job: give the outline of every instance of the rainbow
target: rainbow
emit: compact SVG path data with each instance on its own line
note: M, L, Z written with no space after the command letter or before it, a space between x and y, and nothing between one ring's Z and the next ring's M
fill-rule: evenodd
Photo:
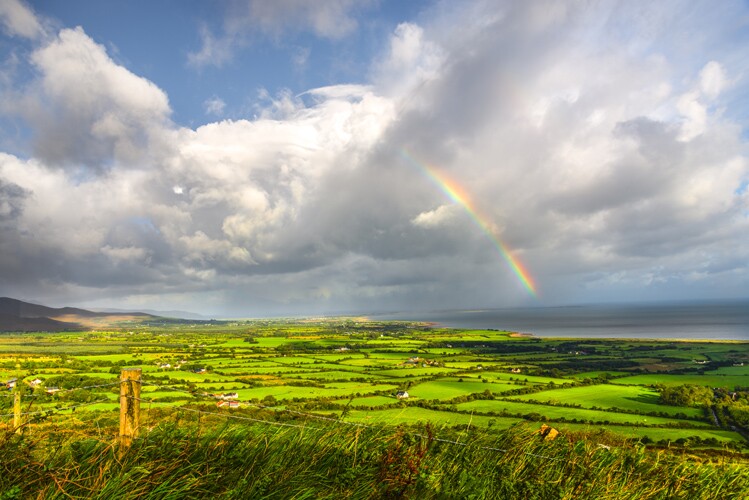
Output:
M405 149L401 149L401 156L410 164L418 167L420 171L452 201L462 207L476 226L477 226L487 235L502 257L530 295L537 297L536 287L530 273L499 238L488 219L479 212L466 193L456 182L448 178L433 167L417 160Z

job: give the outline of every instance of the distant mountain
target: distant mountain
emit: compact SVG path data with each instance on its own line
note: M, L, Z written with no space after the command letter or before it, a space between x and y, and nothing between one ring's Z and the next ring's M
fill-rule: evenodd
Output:
M13 331L28 332L51 331L79 330L86 329L76 323L57 321L52 319L40 317L36 318L25 318L8 314L0 313L0 331Z
M194 320L207 320L211 318L195 313L178 310L170 310L166 311L146 309L141 309L139 314L143 313L155 316L161 317ZM95 308L94 311L105 313L116 313L123 314L121 313L133 314L132 310L113 308Z
M1 297L0 302L0 331L52 331L81 330L103 328L122 322L138 322L151 319L157 319L157 316L141 312L96 312L72 307L54 308L22 301L13 298Z

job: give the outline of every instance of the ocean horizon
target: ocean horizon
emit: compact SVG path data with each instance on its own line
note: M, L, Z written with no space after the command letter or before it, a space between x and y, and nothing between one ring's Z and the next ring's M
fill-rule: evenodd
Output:
M701 303L635 304L604 304L546 307L436 311L408 311L369 315L374 320L407 320L429 322L446 328L508 330L546 338L614 338L706 340L738 340L749 341L749 300Z

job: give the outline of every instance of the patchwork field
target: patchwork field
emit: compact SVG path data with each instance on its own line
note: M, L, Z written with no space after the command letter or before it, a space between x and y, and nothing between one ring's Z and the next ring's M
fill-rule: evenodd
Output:
M347 318L313 321L244 321L227 324L191 324L166 327L128 325L127 331L0 334L0 375L6 382L16 378L27 413L46 419L78 418L117 415L119 374L124 367L142 368L141 411L180 407L253 419L275 417L297 420L332 419L344 425L394 425L428 421L438 426L505 428L524 422L532 427L545 423L567 432L602 429L648 443L675 443L744 449L749 435L743 415L749 405L749 345L743 343L545 339L510 336L509 332L446 330L413 323L356 321ZM10 389L0 399L6 425L10 422L12 395ZM694 396L702 399L669 400L663 395L666 389ZM230 409L216 407L226 401L236 401Z

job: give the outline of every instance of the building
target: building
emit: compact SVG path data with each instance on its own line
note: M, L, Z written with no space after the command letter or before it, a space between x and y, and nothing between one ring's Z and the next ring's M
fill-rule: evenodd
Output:
M234 400L232 401L219 401L216 403L217 407L222 408L226 408L235 409L240 407L240 405L239 401Z
M409 395L407 391L398 391L396 395L396 398L399 399L408 399L409 397Z

